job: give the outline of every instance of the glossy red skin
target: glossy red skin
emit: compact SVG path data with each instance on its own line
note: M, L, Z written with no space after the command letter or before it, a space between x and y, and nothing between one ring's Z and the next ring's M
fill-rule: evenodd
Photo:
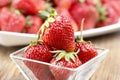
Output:
M78 56L80 60L83 64L93 58L98 55L98 53L96 49L93 45L94 44L83 42L77 42L76 45L76 50L80 49L80 53L79 51Z
M46 9L46 5L44 0L13 0L12 3L12 5L13 7L23 11L26 13L31 14L37 14L39 10L45 10Z
M74 32L72 28L71 24L69 20L66 20L68 19L62 16L59 16L55 18L55 22L51 23L50 24L50 25L44 32L42 36L42 40L48 45L51 47L55 47L56 49L70 51L74 51L75 47L74 34Z
M50 66L50 70L54 76L56 80L68 80L68 78L74 74L74 72L63 68L53 67L55 66ZM56 58L54 58L49 62L52 64L63 67L72 68L76 68L80 66L81 64L82 66L82 64L78 57L77 56L74 63L72 60L68 61L67 62L64 58L58 61L56 61Z
M10 0L0 0L0 8L7 6L10 2Z
M13 12L12 12L7 8L2 8L1 12L0 13L0 20L1 30L4 31L17 32L22 32L23 28L24 30L25 24L25 17L21 14L17 14Z
M47 45L43 44L44 43L39 43L39 44L29 47L24 53L24 57L30 59L36 60L44 62L50 62L50 61L52 57L52 54L48 51L50 51ZM49 67L43 64L33 62L27 61L24 60L24 62L26 65L33 73L36 77L37 78L39 79L37 80L54 80L54 78L50 71L49 72Z
M106 19L103 21L99 21L96 26L99 27L101 27L113 24L118 22L119 16L117 12L115 10L111 5L112 4L104 4L104 8L105 7L107 11L106 15Z
M26 33L34 34L38 34L36 33L38 32L40 28L43 23L43 21L40 17L36 16L28 16L31 18L29 20L32 24L30 26L26 26L25 31L26 29Z
M72 17L67 9L58 7L56 9L57 13L61 16L63 16L69 19L74 30L74 31L78 31L78 27L76 23Z
M95 7L94 7L90 5L84 4L86 3L80 4L82 3L77 3L73 5L72 5L70 9L69 10L69 11L73 18L75 20L79 27L79 31L80 29L80 27L82 19L85 18L84 26L83 29L85 30L94 28L97 21L99 17L98 12Z

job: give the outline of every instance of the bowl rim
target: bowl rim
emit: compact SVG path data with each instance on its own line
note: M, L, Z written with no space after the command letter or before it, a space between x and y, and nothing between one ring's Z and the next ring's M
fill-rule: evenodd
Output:
M84 69L85 67L86 66L93 63L98 63L96 62L92 62L95 60L100 58L105 55L106 56L109 51L109 49L96 48L98 49L96 50L100 50L103 52L99 54L90 60L80 66L76 68L69 68L60 66L53 64L52 64L45 62L31 59L25 58L20 56L16 56L16 54L22 54L20 52L24 50L25 50L26 46L25 48L23 48L14 52L10 54L10 58L14 61L14 59L25 60L33 62L42 64L55 67L69 70L74 71L79 70L79 71Z

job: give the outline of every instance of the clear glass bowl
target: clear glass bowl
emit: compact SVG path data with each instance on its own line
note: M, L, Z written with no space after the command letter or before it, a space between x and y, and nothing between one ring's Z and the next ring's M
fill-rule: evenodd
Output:
M99 52L98 56L95 57L79 67L74 69L70 68L62 67L58 66L48 63L35 60L29 59L23 57L23 52L25 48L22 49L17 51L11 54L10 55L11 58L16 65L19 69L21 73L22 73L26 80L89 80L89 79L92 75L103 60L106 56L109 50L107 49L101 49L97 48L98 54ZM58 79L54 79L54 77L50 71L51 68L59 69L61 71L59 72L58 73L58 77L61 77ZM29 63L29 65L31 65L35 68L33 69L34 68L30 68L30 66L26 66L27 63ZM68 73L64 74L64 72L65 71ZM52 77L49 79L47 78ZM63 75L65 76L62 76Z

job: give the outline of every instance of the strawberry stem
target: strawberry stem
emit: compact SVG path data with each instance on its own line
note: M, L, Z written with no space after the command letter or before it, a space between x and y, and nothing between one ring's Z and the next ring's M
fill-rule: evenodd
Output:
M81 26L80 33L81 31L80 37L80 41L83 42L84 41L83 38L83 30L85 18L83 18L81 22Z

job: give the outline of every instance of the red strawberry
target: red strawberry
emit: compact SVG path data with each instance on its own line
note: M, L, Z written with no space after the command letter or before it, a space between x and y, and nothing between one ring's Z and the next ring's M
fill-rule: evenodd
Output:
M36 16L28 16L26 19L27 23L26 21L27 25L26 23L26 30L25 28L27 34L28 33L36 34L41 26L43 22L43 21L40 17Z
M61 52L58 56L53 58L50 62L52 64L57 66L58 67L50 66L50 70L54 76L56 80L68 80L69 78L72 80L73 80L75 79L71 77L71 79L70 76L71 76L75 73L74 72L64 68L62 67L71 68L76 68L80 66L81 64L82 66L82 64L77 55L75 57L73 54L69 53L64 53L64 51L62 55ZM68 61L67 59L68 57Z
M82 19L85 18L84 30L90 29L95 27L95 25L99 17L97 9L93 6L92 5L88 5L85 3L77 3L73 4L70 8L69 11L73 18L76 22L78 25L79 26L80 26ZM80 28L79 29L80 31Z
M83 39L82 33L83 23L84 22L82 19L81 28L81 32L80 41L79 39L76 43L76 50L80 50L80 53L79 51L78 56L82 63L84 63L88 61L98 55L97 49L93 46L93 44L89 42L85 42Z
M48 45L51 47L55 47L57 49L61 49L59 50L63 49L67 51L74 51L75 47L74 34L74 32L71 25L70 21L66 18L62 16L57 16L56 18L55 16L55 21L50 23L49 25L45 30L42 36L43 41Z
M10 0L0 0L0 8L3 7L7 6L10 2Z
M58 7L56 9L58 14L65 17L69 19L74 30L74 31L78 31L78 27L76 23L72 17L67 9Z
M46 9L46 5L44 0L13 0L12 3L13 7L23 11L29 14L37 14L39 10L45 10Z
M114 11L116 10L110 5L112 4L107 3L102 6L106 9L106 15L104 15L105 19L102 20L100 19L97 24L97 27L100 27L113 24L117 22L118 22L119 17L118 12Z
M25 23L25 19L23 15L22 14L18 14L14 12L12 12L7 8L3 8L0 13L0 20L1 30L5 31L18 32L22 32L23 28L24 30Z
M79 51L78 56L82 63L84 63L88 61L96 56L98 55L96 54L98 54L96 49L93 45L92 43L86 42L77 42L76 45L76 50L80 49L80 53Z
M59 7L67 9L69 9L72 3L72 0L54 0L55 4Z
M50 50L48 47L48 46L41 42L38 43L30 46L29 46L25 52L24 53L24 57L30 59L36 60L44 62L50 62L51 58L52 58L52 54L49 52ZM38 79L39 80L55 80L53 76L49 70L48 66L43 64L32 62L28 61L24 61L24 62L27 66L33 73Z

